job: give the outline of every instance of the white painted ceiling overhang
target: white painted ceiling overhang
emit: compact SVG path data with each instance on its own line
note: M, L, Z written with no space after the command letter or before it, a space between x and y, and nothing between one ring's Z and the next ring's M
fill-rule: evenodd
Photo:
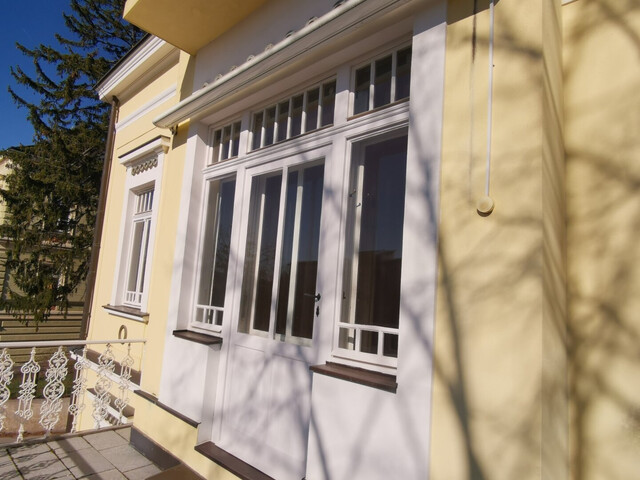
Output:
M186 121L195 121L201 119L226 105L242 94L246 93L249 88L257 90L265 81L271 81L277 76L283 74L292 67L312 60L316 56L329 48L335 48L347 41L356 26L360 33L364 30L373 28L384 16L384 21L389 23L406 15L408 8L425 1L413 0L349 0L306 26L297 32L208 85L197 91L153 120L154 125L163 128L170 128Z

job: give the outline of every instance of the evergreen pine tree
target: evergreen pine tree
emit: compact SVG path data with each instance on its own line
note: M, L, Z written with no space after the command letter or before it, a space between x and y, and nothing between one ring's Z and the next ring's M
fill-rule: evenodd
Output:
M31 102L10 86L9 91L16 103L28 110L28 118L34 129L34 145L2 152L11 161L12 169L5 179L6 187L0 192L7 209L7 217L0 229L0 235L10 243L7 267L13 280L11 290L0 306L23 320L33 319L36 323L46 319L53 310L67 311L70 297L87 276L108 127L109 106L98 99L93 87L116 62L142 38L143 32L121 19L124 0L70 0L71 14L64 14L67 34L56 34L57 46L40 45L32 50L18 43L18 48L33 61L35 73L31 75L18 65L10 71L17 84L37 95L37 101Z

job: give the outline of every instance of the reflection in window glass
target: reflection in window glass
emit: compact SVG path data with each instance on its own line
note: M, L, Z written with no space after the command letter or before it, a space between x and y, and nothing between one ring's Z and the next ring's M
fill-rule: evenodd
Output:
M390 55L377 59L368 65L357 69L354 76L353 109L354 115L378 108L409 97L411 70L411 47L409 46L397 51Z
M350 237L353 243L347 252L345 264L343 306L339 347L391 357L397 356L397 333L400 304L400 279L401 273L407 138L403 136L366 146L362 155L354 164L352 175L352 191L356 192L350 206ZM353 324L361 328L349 328L347 324Z
M252 149L256 149L261 147L262 136L263 118L263 112L259 112L254 115L253 123L252 136Z
M279 142L284 140L287 138L288 128L289 106L289 100L282 102L278 105L277 131L277 141Z
M391 103L391 89L392 67L392 57L388 56L375 62L374 93L374 108Z
M398 51L397 56L396 79L396 100L400 100L409 97L410 91L411 60L411 46L402 50Z
M306 119L305 126L305 133L316 129L318 124L319 95L319 88L307 91Z
M252 184L249 221L242 286L239 331L247 333L270 332L281 340L312 339L315 314L317 265L324 168L322 164L307 167L292 169L285 175L281 173L266 175L254 178ZM283 225L278 225L280 202L280 192L284 186L284 200ZM271 318L272 301L275 300L275 316ZM274 261L279 251L280 259L277 266ZM274 285L276 290L274 299Z
M213 148L212 155L212 162L215 163L219 161L220 159L220 149L222 138L222 130L217 130L214 134Z
M354 114L358 114L369 110L369 98L370 84L371 66L367 65L366 67L361 68L356 71L355 77L354 100Z
M227 159L229 156L230 147L231 133L231 124L223 129L222 144L221 159Z
M256 178L252 185L250 211L250 228L248 232L245 254L245 263L241 296L240 330L247 332L254 330L268 332L270 323L271 299L273 285L280 196L282 175L278 174L267 177Z
M198 326L222 325L229 260L235 189L235 178L222 179L209 182L209 190L206 209L205 233L201 255L200 280L197 300L195 320Z
M276 118L276 106L266 109L266 116L264 132L264 141L263 146L267 146L274 143L275 124Z
M302 132L301 128L302 124L302 115L304 99L304 95L303 94L293 97L292 101L291 122L291 137L293 137L301 134Z
M239 152L240 134L240 129L241 125L239 121L233 125L232 144L232 151L230 157L234 157L238 156Z
M336 86L336 81L322 85L322 103L321 126L326 126L334 123L334 119L335 104Z

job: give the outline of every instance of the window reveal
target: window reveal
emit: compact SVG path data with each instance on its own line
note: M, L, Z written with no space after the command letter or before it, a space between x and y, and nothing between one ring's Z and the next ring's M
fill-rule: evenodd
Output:
M407 140L406 135L366 146L354 160L352 167L348 223L349 227L343 281L343 300L338 339L338 348L375 356L380 359L397 357L400 301L400 279L401 275Z
M256 177L252 180L249 219L241 297L239 331L268 336L284 341L304 344L312 338L315 311L318 250L324 169L322 163L300 168L290 169Z

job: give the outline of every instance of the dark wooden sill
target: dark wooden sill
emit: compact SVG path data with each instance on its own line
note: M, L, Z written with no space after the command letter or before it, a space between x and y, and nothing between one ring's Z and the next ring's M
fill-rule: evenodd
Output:
M228 452L222 449L211 442L206 442L195 447L196 451L208 458L229 471L238 477L242 480L274 480L274 479L247 463L232 455Z
M221 337L200 333L189 330L174 330L173 335L179 338L189 341L206 345L221 345L223 341Z
M135 394L143 398L162 409L191 426L197 428L200 423L184 415L159 401L158 398L151 394L140 389L134 391L134 395Z
M332 362L328 362L324 365L309 366L312 372L333 377L386 391L392 393L396 393L398 384L397 385L396 376L355 367L348 366Z
M131 307L120 305L109 305L103 305L103 308L113 315L127 315L131 317L135 317L136 320L144 322L148 322L149 312L144 312L139 309Z

